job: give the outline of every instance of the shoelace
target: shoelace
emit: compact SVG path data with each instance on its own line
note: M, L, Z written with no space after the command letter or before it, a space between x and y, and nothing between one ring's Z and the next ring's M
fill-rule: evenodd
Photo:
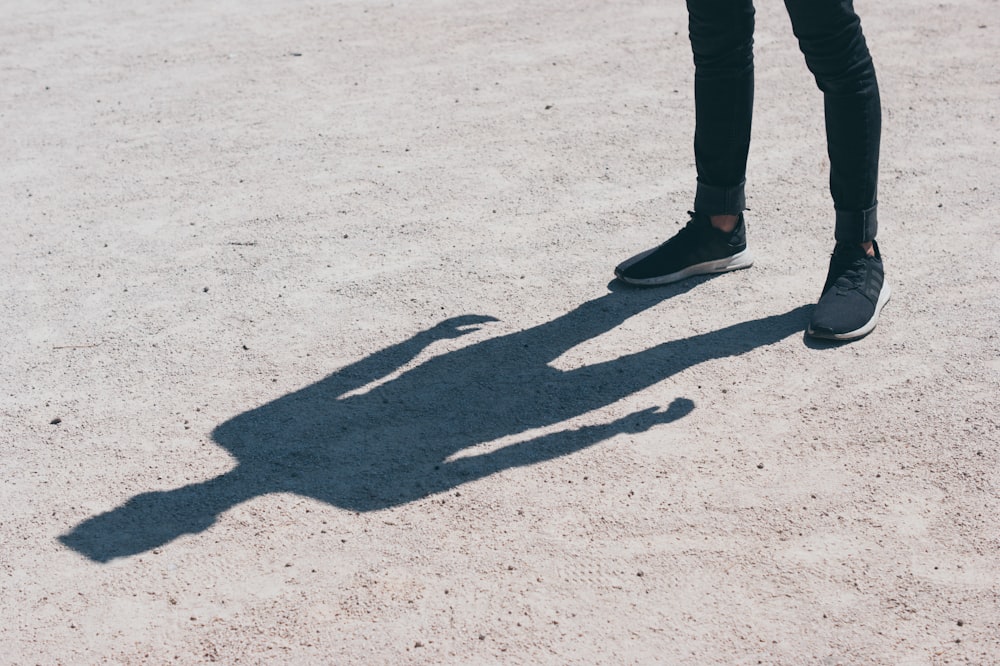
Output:
M689 210L690 219L674 236L668 239L661 244L661 247L675 244L679 242L686 242L683 240L690 236L698 233L696 226L695 214Z
M690 218L683 228L678 232L678 236L682 234L687 235L694 233L697 233L699 225L698 219L696 215L693 211L688 211Z
M848 291L861 289L863 284L865 271L864 258L859 256L840 256L834 255L834 271L837 275L833 285L837 292L842 294Z

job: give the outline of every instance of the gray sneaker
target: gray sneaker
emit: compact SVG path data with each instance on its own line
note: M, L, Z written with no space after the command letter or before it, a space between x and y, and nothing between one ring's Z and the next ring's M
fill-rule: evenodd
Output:
M891 290L884 276L884 267L877 243L873 243L875 256L870 258L860 246L853 244L837 244L832 255L827 278L820 298L813 311L806 334L818 338L845 341L861 338L873 330L879 317L881 310L890 298Z

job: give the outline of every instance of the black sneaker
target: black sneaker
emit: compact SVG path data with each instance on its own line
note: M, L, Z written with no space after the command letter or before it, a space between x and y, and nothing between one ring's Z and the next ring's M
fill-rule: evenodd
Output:
M745 223L741 213L734 231L728 233L718 230L711 226L708 216L691 212L691 219L676 235L659 246L632 257L616 267L615 274L621 280L629 284L646 286L659 285L675 282L695 275L719 273L750 267L753 260L747 248Z
M889 299L891 292L888 282L884 279L884 268L877 243L873 243L875 256L870 258L858 244L837 244L832 255L828 274L822 295L813 311L807 334L813 337L845 341L863 337L874 329L881 310Z

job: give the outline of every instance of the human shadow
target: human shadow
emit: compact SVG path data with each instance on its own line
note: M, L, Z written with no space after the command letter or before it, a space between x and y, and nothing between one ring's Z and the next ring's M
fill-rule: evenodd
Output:
M209 480L166 491L143 492L113 510L85 520L59 539L63 544L98 563L151 550L182 535L204 531L227 509L258 496L282 492L295 493L355 512L375 511L419 500L505 469L538 463L577 451L621 433L638 432L682 418L695 407L691 399L679 397L664 409L644 409L606 423L537 434L529 431L552 426L615 402L701 362L738 355L803 330L806 307L678 340L671 340L625 356L569 370L556 369L550 363L572 347L604 333L634 315L703 281L663 289L615 291L587 302L560 317L525 330L490 338L434 356L399 372L433 342L461 336L495 319L474 314L451 318L343 368L320 381L230 419L215 428L211 436L239 462L229 471ZM501 447L474 447L506 437L516 440Z

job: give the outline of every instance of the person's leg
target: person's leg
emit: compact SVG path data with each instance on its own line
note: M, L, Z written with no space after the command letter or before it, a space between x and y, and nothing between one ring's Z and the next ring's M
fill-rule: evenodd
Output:
M873 329L890 293L875 236L877 232L877 187L881 121L880 97L873 63L852 0L785 0L795 35L818 86L823 92L830 171L830 189L836 213L835 234L836 244L821 298L813 312L807 332L813 336L841 340L861 338Z
M664 284L695 275L728 271L749 267L753 261L747 250L742 212L745 208L745 174L750 138L754 87L753 72L753 52L754 8L751 0L687 0L689 16L689 33L695 65L695 104L696 126L694 141L697 181L694 209L690 222L675 236L660 246L626 260L615 269L616 275L625 282L640 285Z
M785 0L796 38L819 88L823 90L830 171L830 189L836 211L835 240L844 243L871 243L877 232L877 187L881 122L880 96L874 66L852 0Z
M754 91L753 37L755 8L750 0L688 0L689 32L695 68L694 80L696 121L694 144L697 173L697 186L694 210L710 217L739 215L745 208L744 190L747 159L750 141Z

